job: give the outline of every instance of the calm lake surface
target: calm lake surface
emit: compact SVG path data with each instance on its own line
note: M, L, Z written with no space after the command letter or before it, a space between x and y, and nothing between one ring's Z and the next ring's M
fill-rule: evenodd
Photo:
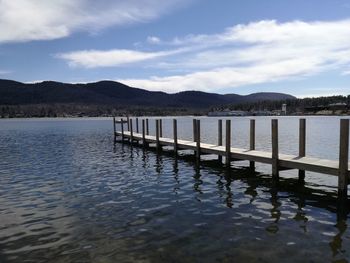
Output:
M198 168L190 157L174 158L171 152L158 155L153 151L118 143L113 145L113 128L111 119L60 119L0 120L0 262L266 262L350 262L350 242L349 215L343 220L337 220L336 205L337 179L332 176L306 172L306 186L297 186L297 170L281 171L281 184L276 188L271 184L271 166L258 164L256 174L247 169L247 162L232 163L232 170L223 169L212 161L203 162ZM337 160L339 143L339 117L307 117L307 155ZM279 122L280 153L298 154L298 117L280 117ZM249 137L249 118L232 118L232 146L247 148ZM256 117L256 149L271 150L270 130L271 117ZM217 143L217 118L202 117L201 122L202 140L209 143ZM180 139L192 139L192 117L177 117ZM163 137L172 137L172 117L163 121ZM154 133L154 119L150 117L151 133Z

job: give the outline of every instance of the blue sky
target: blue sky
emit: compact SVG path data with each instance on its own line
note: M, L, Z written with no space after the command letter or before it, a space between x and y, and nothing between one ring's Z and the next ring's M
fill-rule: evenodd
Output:
M186 90L199 90L209 92L246 94L265 91L284 92L300 97L342 94L350 94L350 0L295 0L291 1L271 0L171 0L102 0L98 1L84 0L1 0L0 5L0 78L29 82L52 80L75 83L97 81L105 79L114 80L136 87L173 93Z

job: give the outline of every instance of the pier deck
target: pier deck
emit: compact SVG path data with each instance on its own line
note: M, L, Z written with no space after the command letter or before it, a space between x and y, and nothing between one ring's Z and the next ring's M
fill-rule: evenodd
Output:
M339 162L334 160L330 160L311 157L301 157L293 155L279 154L278 159L280 168L287 168L304 170L338 176L338 170ZM263 151L252 150L230 147L230 157L234 160L245 160L268 164L272 164L272 153ZM226 150L225 146L221 146L204 143L200 143L200 149L201 153L216 154L214 155L226 156ZM178 140L177 145L178 149L189 150L197 150L196 142L184 140ZM174 147L174 139L170 138L159 138L159 142L161 146L170 146ZM142 134L134 132L132 137L135 142L139 142L142 146L143 140ZM156 136L145 135L145 140L147 144L157 143L157 139ZM124 135L124 139L131 139L131 133L125 130ZM117 136L122 136L122 132L118 131L116 133ZM349 166L350 168L350 162L348 162ZM349 168L347 172L350 172Z
M201 154L213 154L218 156L220 162L224 156L226 166L230 166L231 161L241 161L245 160L250 162L250 167L254 168L256 162L272 165L272 178L277 181L279 177L279 171L291 169L295 169L299 170L299 181L303 182L305 178L305 171L308 171L336 176L338 177L338 199L347 200L348 190L348 185L350 181L349 142L349 119L342 119L340 122L339 160L330 160L305 156L306 140L306 128L305 119L300 119L299 130L299 155L292 155L279 153L278 144L278 120L274 118L271 122L271 134L272 150L271 152L255 150L255 120L250 120L250 131L249 133L250 141L248 149L235 148L231 146L231 120L226 120L226 130L225 145L223 145L222 120L218 120L218 145L200 142L200 120L193 120L193 141L178 139L177 134L177 119L173 120L173 138L166 138L162 137L162 119L155 120L156 136L149 135L149 126L148 119L143 119L141 133L139 131L139 121L136 117L136 133L132 128L133 123L131 119L123 120L114 120L114 142L117 142L116 137L121 136L123 142L127 141L142 146L148 146L151 144L159 150L164 146L171 146L176 154L178 150L193 150L198 161L200 161ZM116 130L116 123L121 124L121 131ZM127 130L124 130L124 124L127 124Z

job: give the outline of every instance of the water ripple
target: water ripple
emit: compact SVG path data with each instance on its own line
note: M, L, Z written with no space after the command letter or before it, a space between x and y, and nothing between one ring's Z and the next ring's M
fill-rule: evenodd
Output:
M271 184L270 166L256 165L260 173L255 175L238 165L229 171L215 166L198 166L184 158L174 159L171 153L158 155L154 152L119 144L113 147L110 120L60 120L0 121L0 262L212 262L217 261L278 262L282 259L287 262L305 262L305 258L313 262L336 261L350 261L350 231L348 227L349 219L337 222L336 205L334 194L336 181L310 173L305 187L296 188L295 171L282 172L292 178L282 180L280 188L276 189ZM236 144L246 144L245 127L249 119L241 118L233 128ZM213 119L203 118L203 137L210 142L215 142ZM283 121L281 135L294 140L296 131L284 127L295 127L297 118ZM327 157L336 155L331 143L326 154L313 145L310 151ZM316 128L328 123L320 119L309 119ZM257 128L269 130L262 119L257 119ZM181 118L178 125L191 125L191 118ZM169 119L164 121L164 133L171 133ZM281 148L288 152L296 151L293 147L282 143ZM191 128L181 131L181 137L191 136ZM265 133L261 131L259 141L268 141ZM257 144L262 148L268 148L268 144Z

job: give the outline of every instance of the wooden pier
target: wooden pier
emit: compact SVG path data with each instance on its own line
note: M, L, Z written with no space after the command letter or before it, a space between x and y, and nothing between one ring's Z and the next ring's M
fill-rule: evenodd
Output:
M239 161L246 160L250 162L250 168L254 169L256 162L268 164L272 165L272 177L274 181L278 182L279 176L279 171L291 169L298 169L299 182L303 182L305 178L305 171L308 171L336 176L338 177L338 198L343 201L347 199L348 185L350 181L349 164L349 119L340 119L340 140L339 161L309 157L305 156L306 150L306 123L305 119L300 119L299 128L299 152L298 156L279 153L278 140L278 120L274 118L271 122L271 132L272 152L261 151L255 150L255 119L250 120L250 133L249 131L250 144L246 149L236 148L231 146L231 120L226 120L225 126L225 144L223 147L223 121L218 119L218 141L217 145L205 143L201 142L200 131L200 120L193 119L193 141L183 140L179 139L177 135L177 120L173 118L173 138L162 138L162 119L155 119L155 135L149 135L149 119L142 119L141 132L139 130L139 121L137 117L136 122L136 133L133 129L133 123L131 118L117 120L113 117L114 137L114 143L117 143L117 137L121 137L121 142L127 142L144 147L154 147L159 151L165 146L171 146L176 154L181 150L193 150L198 162L202 154L213 154L218 156L218 161L222 163L222 158L225 157L225 165L229 168L232 161ZM116 124L121 124L121 131L116 131ZM127 129L123 128L126 123Z

